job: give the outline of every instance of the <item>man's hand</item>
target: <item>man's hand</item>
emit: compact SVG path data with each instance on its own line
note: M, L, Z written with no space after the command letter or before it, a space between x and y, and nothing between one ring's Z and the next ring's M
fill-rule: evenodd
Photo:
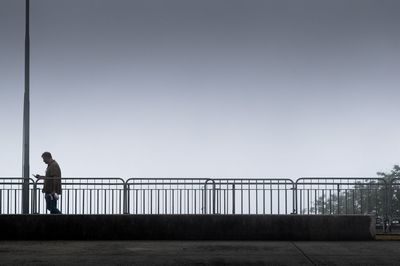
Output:
M34 176L34 177L38 179L42 178L44 177L37 174L32 176Z
M53 198L53 199L58 200L59 198L59 196L54 190L51 194Z

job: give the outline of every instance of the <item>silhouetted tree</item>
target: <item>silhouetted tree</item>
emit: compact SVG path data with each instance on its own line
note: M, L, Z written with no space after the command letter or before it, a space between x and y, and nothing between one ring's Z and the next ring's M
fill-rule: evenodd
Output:
M392 184L392 186L389 186L389 192L388 194L389 198L388 200L389 210L388 210L391 216L396 217L400 217L400 166L395 164L393 168L390 172L386 173L382 172L377 172L377 176L378 175L385 179L388 184Z

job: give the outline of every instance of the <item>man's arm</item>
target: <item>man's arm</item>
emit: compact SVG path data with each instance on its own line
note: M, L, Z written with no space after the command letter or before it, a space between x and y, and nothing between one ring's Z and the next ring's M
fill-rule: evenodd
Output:
M38 175L40 174L33 175L35 178L40 179L41 179L45 180L46 178L49 179L53 180L58 177L54 176L55 177L51 176L49 177ZM54 182L52 182L52 190L51 188L52 192L50 194L54 195L56 194L54 184Z

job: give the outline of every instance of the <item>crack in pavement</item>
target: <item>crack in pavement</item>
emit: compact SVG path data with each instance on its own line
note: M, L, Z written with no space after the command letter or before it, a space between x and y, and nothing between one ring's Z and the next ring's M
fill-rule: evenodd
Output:
M318 264L314 262L304 251L293 242L289 242L307 259L312 265L316 265Z

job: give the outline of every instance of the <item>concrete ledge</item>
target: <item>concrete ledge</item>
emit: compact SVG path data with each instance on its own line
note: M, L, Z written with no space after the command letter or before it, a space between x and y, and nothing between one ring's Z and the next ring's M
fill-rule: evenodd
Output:
M0 240L7 240L371 240L375 238L375 220L373 216L346 215L340 216L308 215L0 215Z

